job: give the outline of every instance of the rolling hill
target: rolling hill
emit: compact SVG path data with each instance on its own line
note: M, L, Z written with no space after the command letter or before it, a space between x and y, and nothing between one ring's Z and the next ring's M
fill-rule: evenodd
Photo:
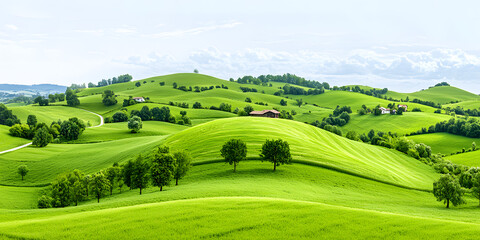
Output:
M439 176L432 167L395 150L350 140L305 123L320 120L330 114L337 105L349 105L355 110L349 123L342 128L344 134L349 130L364 132L374 129L386 132L408 133L450 118L446 115L433 113L434 108L418 104L408 103L409 107L420 107L424 112L407 112L403 115L361 116L355 113L363 104L372 107L389 104L390 101L352 92L330 91L314 96L287 95L282 97L273 95L284 83L273 82L271 86L240 84L200 74L173 74L102 87L81 90L78 94L81 103L77 108L65 107L64 101L47 107L31 106L10 107L25 122L28 114L35 114L40 121L48 122L76 116L93 125L98 124L100 118L86 110L108 117L121 110L140 110L144 105L150 108L168 106L172 114L178 117L183 109L192 120L194 126L187 126L155 121L144 121L142 130L138 134L129 133L125 123L109 123L99 127L86 129L78 140L60 144L50 144L44 148L30 147L0 155L0 196L7 196L0 199L0 238L27 239L95 239L136 237L141 238L243 239L247 238L270 239L288 238L309 239L344 237L348 239L359 238L475 238L480 232L478 200L467 194L467 205L448 210L431 195L432 184ZM99 203L91 198L79 203L79 206L53 209L35 209L37 199L58 174L77 169L89 174L105 169L115 163L123 163L139 154L146 156L158 145L168 145L172 151L185 150L193 156L193 167L177 186L167 186L161 193L157 187L146 188L140 196L137 189L115 188L112 195L105 196ZM265 140L278 138L288 141L293 159L292 165L280 165L274 173L272 163L259 161L260 147ZM231 104L233 109L251 105L257 110L276 108L290 112L295 111L294 120L247 117L240 117L230 112L207 109L222 103ZM232 166L225 164L220 155L220 147L230 138L239 138L247 143L248 159L238 164L236 173L232 173ZM468 142L462 137L437 133L410 137L416 141L430 143L435 150L446 151ZM7 127L0 126L0 150L27 141L9 136ZM101 93L107 89L115 91L119 104L107 107L103 105ZM199 92L187 92L172 88L174 82L179 86L215 86L210 90ZM131 96L148 97L150 102L129 106L123 109L122 102ZM455 158L475 160L479 151L447 157L458 163ZM22 164L27 164L30 171L23 182L15 169ZM422 93L427 97L440 99L441 91L436 90ZM187 102L190 108L171 107L168 102ZM243 92L240 87L257 88L257 92ZM301 99L308 104L298 107L294 99ZM194 102L200 102L203 108L191 109ZM455 98L467 98L469 94L459 93ZM288 102L287 106L279 105L282 98Z

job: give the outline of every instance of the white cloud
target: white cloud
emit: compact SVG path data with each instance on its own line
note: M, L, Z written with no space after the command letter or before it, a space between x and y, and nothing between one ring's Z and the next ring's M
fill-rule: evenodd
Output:
M193 35L215 30L220 29L224 29L236 27L236 26L242 24L239 22L230 22L232 23L221 24L206 26L199 27L187 29L171 31L159 32L160 33L150 34L144 35L144 36L156 38L174 37L188 35Z
M105 31L102 29L81 29L77 30L75 30L73 31L79 33L94 34L101 34Z
M117 33L120 33L127 34L136 32L136 30L131 28L119 28L115 29L116 34Z
M266 49L247 49L235 52L225 52L212 47L199 51L193 52L185 59L176 59L171 56L154 53L144 57L135 56L121 62L142 68L142 73L148 76L157 75L174 72L188 72L197 67L201 72L226 79L246 75L274 74L293 73L311 79L325 81L334 81L337 85L348 84L366 84L376 80L383 79L382 86L372 85L376 87L382 87L386 84L396 85L395 83L404 82L413 83L411 89L402 88L397 90L414 90L418 88L414 83L425 82L426 86L440 80L469 81L480 78L480 56L467 53L457 49L434 49L430 51L418 52L410 52L391 54L383 54L370 50L357 50L345 58L331 57L320 53L307 51L299 52L291 52L273 51Z
M5 24L5 26L7 29L15 31L19 29L18 28L16 25L10 24Z

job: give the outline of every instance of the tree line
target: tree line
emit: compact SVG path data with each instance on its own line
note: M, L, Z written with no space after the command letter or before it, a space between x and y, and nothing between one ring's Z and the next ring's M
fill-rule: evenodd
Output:
M88 88L101 87L110 85L120 83L130 82L133 78L132 76L128 74L123 74L125 75L119 75L118 77L114 77L110 79L103 79L96 84L96 85L93 83L92 82L88 83Z
M421 134L441 132L445 132L457 135L473 138L480 138L480 120L473 118L464 119L460 118L452 118L447 121L443 121L431 126L427 128L423 128L415 132L410 133L409 135L416 135Z
M148 121L152 120L156 121L160 121L183 125L191 125L191 120L187 115L187 111L180 111L180 117L176 117L171 114L169 107L163 106L165 107L155 107L151 109L147 106L143 106L140 111L138 110L131 110L130 114L127 113L127 109L123 108L121 111L117 112L111 117L104 118L106 123L119 122L126 122L131 118L135 116L139 117L143 121Z
M324 87L323 87L312 89L305 90L304 88L297 87L287 84L283 86L282 90L277 91L274 95L288 94L297 95L316 95L323 94L325 91Z
M249 84L262 85L266 86L268 82L282 82L301 86L320 89L323 87L325 89L330 89L330 85L326 82L321 83L317 81L310 80L306 80L306 79L293 74L287 73L282 75L261 75L257 77L249 76L245 76L237 79L236 82L242 84ZM232 78L230 78L231 83L236 81Z
M169 148L165 146L161 146L156 148L151 156L146 158L139 154L135 160L130 160L125 163L120 165L116 163L111 167L92 174L86 174L79 170L75 170L60 175L55 179L44 193L38 200L38 207L41 208L77 206L79 202L95 198L99 203L101 198L107 195L113 195L113 191L117 188L120 194L125 187L131 190L138 189L140 196L144 189L150 186L158 187L161 192L165 186L169 186L174 179L175 185L179 185L179 180L183 178L187 173L191 166L192 158L186 151L170 152Z

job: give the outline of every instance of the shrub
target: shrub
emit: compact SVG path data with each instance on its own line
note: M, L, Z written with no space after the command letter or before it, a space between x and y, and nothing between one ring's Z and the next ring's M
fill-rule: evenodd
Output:
M116 113L112 116L113 122L124 122L128 120L128 117L126 113L122 111Z

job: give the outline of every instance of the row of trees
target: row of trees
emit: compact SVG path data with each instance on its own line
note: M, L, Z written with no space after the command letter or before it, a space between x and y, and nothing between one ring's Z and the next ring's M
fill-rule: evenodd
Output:
M12 126L15 124L20 124L21 121L17 118L17 116L12 113L12 110L9 110L4 104L0 103L0 125L3 125Z
M293 84L306 87L319 89L323 87L325 89L330 89L330 85L325 82L321 83L317 81L307 80L304 78L291 74L287 73L282 75L261 75L257 77L249 76L245 76L236 80L239 84L246 84L265 85L269 82L281 82ZM236 81L232 78L229 79L232 82Z
M119 83L130 82L133 78L132 76L128 74L124 74L117 77L113 77L112 79L102 79L101 82L100 80L96 86L94 83L88 83L88 88L101 87Z
M76 140L82 133L85 129L86 126L82 120L75 117L71 118L67 121L63 121L52 122L50 126L44 123L38 123L35 115L29 115L27 119L27 124L16 124L12 126L9 130L9 132L12 136L24 138L33 140L32 143L35 146L39 147L43 147L47 146L50 142L55 141L59 142L63 141L67 141Z
M420 134L440 132L447 132L453 134L460 135L473 138L480 138L480 121L475 118L461 119L463 118L452 118L447 121L443 121L431 126L427 128L423 128L423 129L416 132L413 132L409 135L415 135Z
M164 186L169 186L174 179L177 186L180 180L186 175L191 166L191 158L189 154L183 151L171 153L168 147L161 146L155 149L151 157L145 159L141 154L134 160L130 160L123 165L115 164L111 167L96 173L88 175L79 170L75 170L58 176L52 183L48 190L38 199L38 208L61 207L65 207L73 204L77 206L78 202L86 200L94 196L99 203L101 198L108 194L113 196L113 190L117 188L120 193L125 186L131 189L139 189L139 193L142 194L142 190L151 185L158 187L162 191Z
M131 110L130 115L125 111L128 109L122 109L121 111L117 112L111 117L107 117L104 121L108 123L115 122L123 122L127 121L137 115L142 121L150 121L150 120L167 122L180 124L181 125L191 125L191 120L187 115L187 111L180 111L181 117L177 118L170 113L169 107L155 107L150 110L148 106L143 106L140 111L136 110Z
M212 90L216 88L228 89L228 86L224 85L225 84L219 85L213 86L213 85L208 87L204 86L194 86L192 89L192 86L186 87L188 86L178 86L178 85L175 81L173 84L173 88L187 92L187 91L200 92L210 90Z
M287 84L282 87L283 92L281 93L285 94L300 95L315 95L322 94L326 91L325 90L323 87L312 89L305 90L304 88L292 86L288 84Z
M288 142L281 139L273 140L267 140L262 146L260 155L261 159L273 163L274 166L273 171L276 171L276 167L282 164L290 164L292 159ZM246 144L240 139L231 139L225 143L222 147L220 151L221 155L225 160L225 162L230 164L234 166L234 172L236 172L236 168L238 164L242 161L246 159L247 153L247 148Z

